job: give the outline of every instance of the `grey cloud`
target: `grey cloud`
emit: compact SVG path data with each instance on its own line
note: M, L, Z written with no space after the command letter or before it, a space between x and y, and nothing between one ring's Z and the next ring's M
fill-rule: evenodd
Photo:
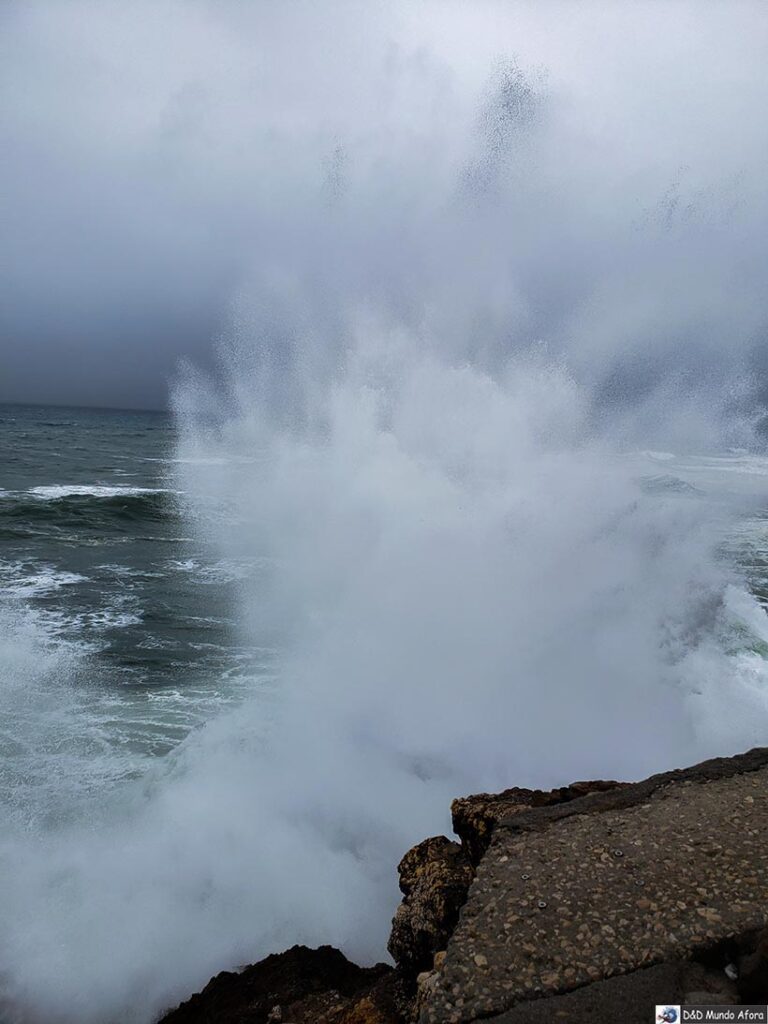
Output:
M350 311L364 306L461 354L471 345L492 365L501 352L542 342L565 355L574 373L595 386L596 403L626 402L676 375L705 388L704 375L763 374L766 211L764 188L768 132L761 114L768 90L763 54L768 30L763 5L635 4L407 4L190 2L132 3L32 0L4 5L0 59L0 110L4 158L0 172L5 257L0 268L0 399L150 406L163 405L180 357L204 364L244 303L264 339L322 332L327 347L343 345Z

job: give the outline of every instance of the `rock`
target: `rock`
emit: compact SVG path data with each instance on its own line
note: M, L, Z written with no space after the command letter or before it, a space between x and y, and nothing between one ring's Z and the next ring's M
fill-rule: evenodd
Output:
M738 988L741 999L744 1003L761 1002L768 998L768 928L765 928L757 938L754 950L741 957L738 966Z
M340 951L329 946L313 950L302 946L296 946L283 953L270 956L238 973L223 972L212 979L204 989L164 1017L159 1024L276 1024L282 1022L293 1024L401 1024L402 1018L396 1007L398 981L392 968L382 964L369 968L361 968L348 961Z
M400 887L405 896L396 913L388 946L389 951L403 972L411 976L432 969L434 955L444 949L457 921L461 907L465 902L473 871L460 845L443 837L434 837L424 841L406 853L399 865Z
M419 1002L419 1024L468 1024L497 1017L499 1024L553 1022L561 1015L570 1024L613 1016L599 1010L605 993L633 1008L629 1021L650 1020L654 1003L693 1001L763 1004L768 996L768 858L768 748L759 748L730 759L715 759L626 786L595 790L580 798L552 803L550 798L511 813L509 806L523 803L520 790L501 794L507 804L492 827L493 838L477 870L441 968ZM485 799L480 809L483 824L499 811ZM669 967L648 974L653 964Z
M496 824L500 821L532 808L565 803L593 793L624 787L627 783L605 780L579 782L548 791L536 790L514 787L497 794L483 793L453 800L451 807L453 827L471 864L477 866L488 847Z
M204 990L167 1015L160 1024L400 1024L417 1019L424 1024L467 1024L492 1019L500 1024L580 1024L610 1017L626 1024L646 1024L657 1002L716 1004L764 1003L768 995L768 922L765 848L768 832L768 748L758 748L736 757L715 759L631 784L597 781L546 791L515 788L496 795L482 794L453 801L454 824L462 845L441 836L426 840L407 853L398 867L403 900L395 916L389 948L399 967L359 968L330 946L314 950L299 946L235 973L220 973Z

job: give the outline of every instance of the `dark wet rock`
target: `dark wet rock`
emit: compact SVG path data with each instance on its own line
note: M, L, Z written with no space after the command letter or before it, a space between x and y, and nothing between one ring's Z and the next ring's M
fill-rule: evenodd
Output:
M566 803L596 792L603 792L623 787L629 784L608 780L574 782L570 785L547 791L514 787L497 794L482 793L454 800L451 806L453 827L471 864L476 867L490 844L494 829L499 822L529 809Z
M223 972L213 978L203 990L162 1018L161 1024L401 1024L402 1017L397 1009L398 981L393 969L383 964L370 968L361 968L347 960L340 951L327 945L314 950L303 946L295 946L283 953L272 955L238 973Z
M400 888L405 896L395 915L388 948L395 961L404 973L414 976L432 966L434 955L444 948L454 929L464 902L474 873L460 845L443 837L434 837L424 841L406 853L399 865Z
M737 970L738 984L738 989L743 1002L758 1002L768 1000L768 927L758 935L754 949L743 954L739 959Z

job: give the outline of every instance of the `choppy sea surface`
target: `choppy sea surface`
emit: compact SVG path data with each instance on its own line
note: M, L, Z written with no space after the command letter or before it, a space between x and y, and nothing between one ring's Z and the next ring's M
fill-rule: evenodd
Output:
M234 623L239 589L259 567L220 559L198 536L174 479L174 430L170 417L163 413L0 405L0 622L2 626L3 712L0 730L0 795L18 817L30 820L62 811L55 794L66 762L66 776L78 780L84 798L108 784L141 774L149 762L171 750L195 725L272 678L273 648L242 642ZM68 671L66 651L73 655Z
M548 450L536 443L515 450L506 427L488 436L484 401L467 429L455 434L448 402L423 408L419 397L398 434L377 428L366 439L354 400L350 422L315 442L268 431L253 411L213 434L204 415L184 421L178 439L171 418L159 413L0 406L0 929L0 1020L6 1005L32 1008L28 1020L147 1022L223 969L297 942L330 942L367 961L381 957L397 897L392 866L405 848L447 826L447 810L454 795L512 784L549 785L608 772L627 778L764 743L768 685L768 458L755 451ZM469 471L463 458L465 435L483 440ZM503 396L516 424L518 398ZM425 432L411 429L416 413L424 416Z
M237 624L241 589L258 586L259 561L222 558L195 526L196 511L184 502L173 421L166 413L0 405L0 622L2 629L3 714L0 729L0 799L19 825L36 825L77 814L80 800L93 800L116 783L141 776L152 763L172 750L195 726L250 694L269 691L276 679L276 645L269 638L244 637ZM768 459L741 450L684 456L665 452L633 452L624 457L636 461L639 491L663 500L715 500L727 507L721 555L737 567L761 606L768 607ZM755 622L747 646L768 653L762 622ZM227 516L224 505L206 508L204 515ZM730 514L735 502L744 507L740 518Z

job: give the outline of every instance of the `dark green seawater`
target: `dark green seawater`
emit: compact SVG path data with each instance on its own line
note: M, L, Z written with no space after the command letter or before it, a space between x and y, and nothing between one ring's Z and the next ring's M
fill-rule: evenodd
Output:
M50 772L59 773L62 753L80 762L79 780L84 789L140 774L151 759L172 749L195 725L270 677L273 651L241 643L234 622L239 590L247 574L242 565L229 564L207 548L182 512L183 497L174 478L174 429L171 417L162 413L0 405L0 623L4 635L4 713L0 737L0 787L23 815L25 792L29 797L29 818L36 817L41 793L51 788Z

